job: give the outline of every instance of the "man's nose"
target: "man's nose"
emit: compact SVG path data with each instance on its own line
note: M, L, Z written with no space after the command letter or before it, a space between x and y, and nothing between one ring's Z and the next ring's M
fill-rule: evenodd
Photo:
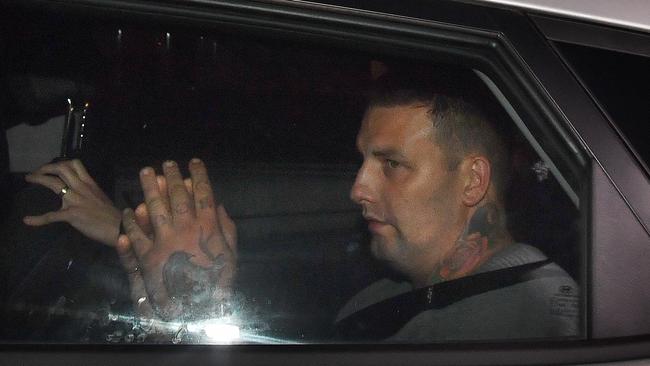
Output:
M366 164L364 163L360 168L357 173L355 180L350 192L350 199L356 203L361 204L365 203L372 202L372 196L370 180L370 173Z

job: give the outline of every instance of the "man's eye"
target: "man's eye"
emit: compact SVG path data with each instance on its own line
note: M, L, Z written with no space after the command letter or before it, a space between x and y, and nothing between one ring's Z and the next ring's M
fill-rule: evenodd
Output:
M387 159L386 162L387 166L392 169L398 168L401 164L398 162L394 160Z

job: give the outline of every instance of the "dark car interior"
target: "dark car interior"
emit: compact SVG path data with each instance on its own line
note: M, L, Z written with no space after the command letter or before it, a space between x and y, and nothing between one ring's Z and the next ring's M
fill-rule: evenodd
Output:
M60 200L52 191L23 182L25 172L8 167L11 150L39 150L39 146L9 146L4 132L20 124L39 126L55 116L66 116L68 98L78 111L83 110L83 131L78 124L73 139L62 146L62 154L81 159L118 208L134 207L143 199L136 172L146 164L158 168L165 159L173 159L183 165L195 155L206 161L216 194L238 225L239 242L238 298L249 319L249 329L274 339L298 342L327 341L336 312L356 292L386 274L383 266L370 257L367 232L358 208L347 197L359 164L354 139L364 111L364 90L372 78L369 66L372 60L385 60L392 65L412 65L442 71L456 66L428 61L404 60L393 55L253 34L247 35L222 29L184 27L177 25L136 22L100 22L69 16L8 11L0 15L0 46L5 57L0 62L0 106L3 131L0 137L3 202L1 236L3 320L0 338L4 341L90 342L128 342L128 321L113 314L131 314L127 282L113 249L90 241L63 223L34 229L21 224L24 215L57 210ZM573 276L579 279L581 222L580 213L514 124L510 129L512 164L511 188L508 193L510 227L516 240L537 246ZM497 111L500 103L491 96L483 101ZM468 70L477 90L486 87Z

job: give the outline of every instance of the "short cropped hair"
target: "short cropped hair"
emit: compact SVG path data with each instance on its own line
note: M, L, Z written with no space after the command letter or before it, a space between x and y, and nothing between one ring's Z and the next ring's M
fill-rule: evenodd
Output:
M388 107L418 104L427 106L434 130L433 134L434 142L441 147L447 161L447 166L450 171L456 169L462 160L471 153L478 153L490 160L492 176L491 180L495 187L498 198L502 202L509 183L510 173L510 159L508 131L506 127L505 114L501 113L499 104L490 94L481 81L468 70L463 70L452 67L441 68L419 72L410 68L404 72L389 71L374 82L368 94L368 109L374 107Z

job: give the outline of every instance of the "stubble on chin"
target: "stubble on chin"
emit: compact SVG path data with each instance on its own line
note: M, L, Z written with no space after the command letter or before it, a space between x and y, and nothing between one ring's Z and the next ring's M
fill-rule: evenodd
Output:
M395 238L388 238L374 234L371 239L371 253L376 260L383 262L394 270L400 273L405 274L408 268L407 250L404 243Z
M382 260L383 258L383 247L382 249L383 244L381 243L381 239L376 236L377 235L372 235L370 242L370 246L372 257L378 260Z

